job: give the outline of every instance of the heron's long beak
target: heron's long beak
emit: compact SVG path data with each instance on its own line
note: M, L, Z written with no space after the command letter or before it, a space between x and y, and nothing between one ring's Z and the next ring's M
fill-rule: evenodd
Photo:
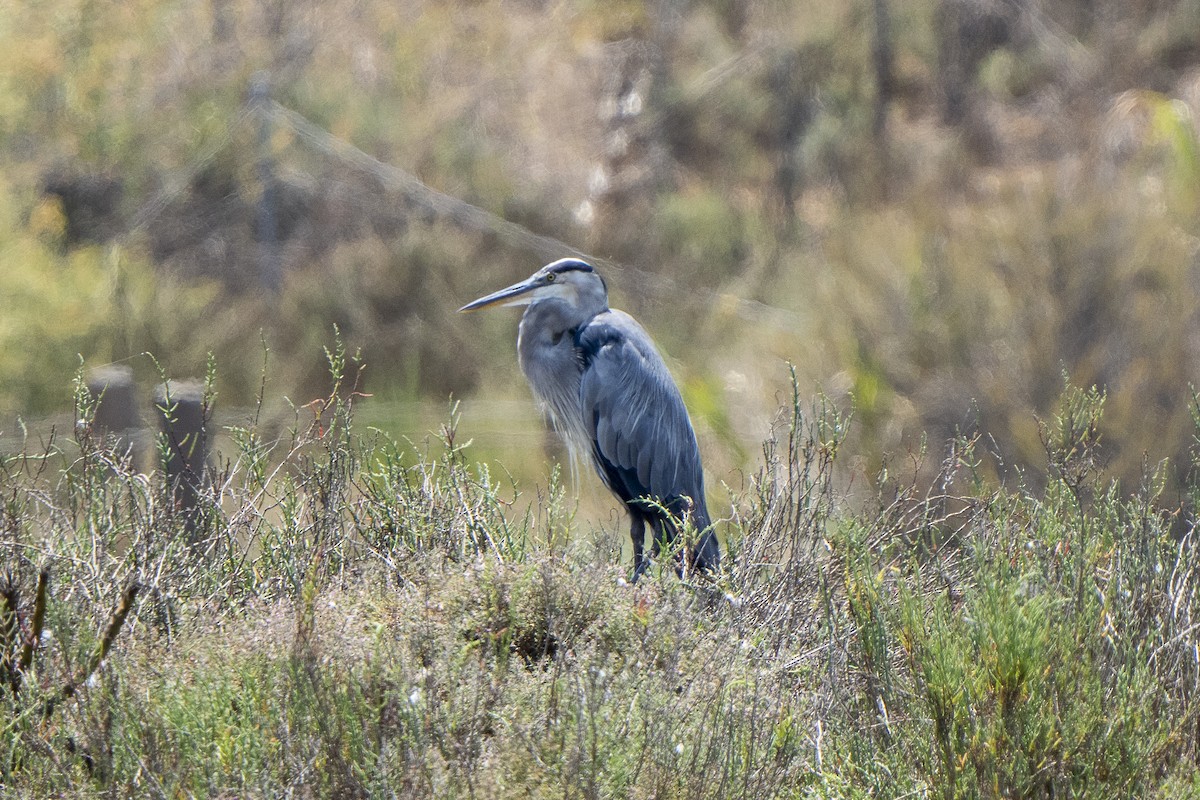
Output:
M514 306L529 304L535 299L532 292L545 284L535 276L480 298L469 303L460 308L459 312L469 312L496 305Z

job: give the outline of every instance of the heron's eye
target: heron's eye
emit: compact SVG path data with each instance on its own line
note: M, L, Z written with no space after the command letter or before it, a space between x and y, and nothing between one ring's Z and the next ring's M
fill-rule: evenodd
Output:
M552 273L548 273L545 279L547 283L553 283L556 279L556 274Z

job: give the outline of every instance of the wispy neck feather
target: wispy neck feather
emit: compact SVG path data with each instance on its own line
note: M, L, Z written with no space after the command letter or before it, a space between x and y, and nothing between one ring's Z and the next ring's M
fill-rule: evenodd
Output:
M552 426L563 436L571 455L573 479L577 477L576 461L591 451L591 436L583 416L580 395L582 366L575 342L575 333L596 314L581 309L580 304L552 297L539 300L530 305L521 319L518 338L519 362L540 407Z

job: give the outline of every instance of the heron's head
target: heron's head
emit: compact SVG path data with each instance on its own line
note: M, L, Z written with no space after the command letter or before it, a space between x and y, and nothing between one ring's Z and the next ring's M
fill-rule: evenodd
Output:
M590 264L579 259L565 258L546 265L525 280L480 298L460 308L462 312L473 311L492 306L513 306L526 305L549 298L556 298L564 302L574 309L594 314L607 308L607 292L605 282Z

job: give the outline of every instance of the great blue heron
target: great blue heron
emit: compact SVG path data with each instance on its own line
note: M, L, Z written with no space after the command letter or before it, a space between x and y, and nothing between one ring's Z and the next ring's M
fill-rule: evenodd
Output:
M719 563L719 548L706 505L702 465L695 434L682 398L651 338L637 321L624 312L608 308L607 284L589 263L568 257L546 265L527 279L462 306L461 311L472 311L494 305L528 305L520 323L517 346L520 366L552 425L563 435L573 456L587 452L604 483L626 506L630 515L635 581L649 565L643 549L647 522L653 530L653 554L676 537L677 520L689 519L701 534L691 553L692 564L701 571L715 571Z

